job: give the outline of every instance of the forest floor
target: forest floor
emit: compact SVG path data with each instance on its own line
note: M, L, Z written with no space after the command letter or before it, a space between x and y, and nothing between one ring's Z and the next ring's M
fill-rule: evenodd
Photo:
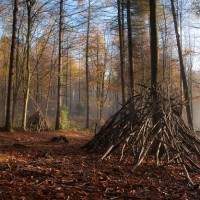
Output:
M126 162L119 163L117 155L108 160L100 161L101 154L89 153L79 148L84 144L92 137L92 133L77 131L64 132L44 132L40 133L30 132L22 132L6 133L0 132L0 199L4 200L17 199L31 200L54 199L70 199L74 200L85 199L173 199L194 199L196 200L200 198L200 188L190 190L186 188L187 182L183 169L177 166L165 166L157 168L152 163L150 157L148 162L139 167L136 171L132 172L132 161L130 157ZM50 141L51 138L60 135L65 135L70 141L68 144L64 143L54 143ZM200 177L192 173L192 177L196 184L200 184Z

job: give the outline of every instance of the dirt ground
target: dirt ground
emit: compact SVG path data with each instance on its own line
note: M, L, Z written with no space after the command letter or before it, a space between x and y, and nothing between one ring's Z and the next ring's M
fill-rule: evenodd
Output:
M6 133L0 132L0 199L4 200L17 199L25 200L60 199L70 199L74 200L85 199L150 199L180 199L184 200L189 199L200 199L200 188L187 188L187 181L183 170L178 166L168 166L156 167L152 163L150 159L135 171L132 171L132 161L129 157L126 162L120 163L117 156L101 162L101 153L88 153L80 147L92 138L92 134L88 132L81 132L71 131L69 132L44 132L40 133L30 132L22 132ZM63 135L69 139L70 143L54 143L50 141L51 137ZM191 174L195 183L200 184L200 178L198 174Z

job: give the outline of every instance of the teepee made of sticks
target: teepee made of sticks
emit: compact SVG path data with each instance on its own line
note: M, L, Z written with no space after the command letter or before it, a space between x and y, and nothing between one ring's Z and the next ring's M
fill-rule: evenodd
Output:
M200 168L198 164L200 156L200 140L195 133L192 128L188 126L182 118L181 113L181 108L183 104L178 96L173 95L166 97L161 89L157 93L158 97L156 102L152 100L150 91L147 87L142 93L129 99L125 105L121 109L108 119L104 125L94 137L92 140L87 143L84 147L93 151L102 151L102 159L109 157L115 152L120 152L120 160L131 155L133 158L133 169L137 168L145 159L149 155L153 155L156 165L167 164L179 164L183 167L190 184L194 185L189 174L190 170L200 173ZM153 125L152 117L156 115L158 116L157 124Z
M38 131L36 132L45 131L51 131L53 130L51 126L49 124L47 120L44 115L43 115L41 111L37 110L33 115L28 118L27 122L26 129L30 131Z

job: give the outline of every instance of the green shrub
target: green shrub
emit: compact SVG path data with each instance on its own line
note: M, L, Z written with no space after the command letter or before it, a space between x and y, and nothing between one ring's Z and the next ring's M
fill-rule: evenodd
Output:
M66 130L70 129L70 125L68 117L68 107L67 106L63 106L61 113L61 128L62 130Z

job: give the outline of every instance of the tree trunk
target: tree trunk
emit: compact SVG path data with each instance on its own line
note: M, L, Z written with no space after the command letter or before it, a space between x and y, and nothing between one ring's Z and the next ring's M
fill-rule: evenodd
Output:
M190 125L193 129L193 124L191 112L190 106L190 102L188 86L186 76L185 69L183 61L182 50L181 46L179 33L178 29L177 18L175 11L174 1L172 0L171 0L172 14L173 16L174 26L176 37L178 51L180 66L181 76L183 83L183 88L184 96L186 103L186 112L189 126Z
M133 72L134 74L133 63L133 58L132 41L132 32L131 19L130 4L130 0L127 0L127 18L128 34L128 52L129 68L129 74L130 84L129 82L130 86L130 96L134 96L134 76Z
M19 60L20 52L19 53L20 49L20 45L19 41L20 33L21 24L19 28L18 27L17 39L16 56L16 70L15 83L15 87L12 89L14 89L13 94L13 100L12 117L12 123L14 124L15 119L15 115L17 100L19 90L21 85L22 75L21 71L22 71L20 67L21 67L20 64ZM22 24L22 21L19 23ZM25 58L24 55L23 58Z
M56 125L55 129L58 130L61 128L61 117L62 101L62 47L63 31L63 0L60 0L60 14L59 31L59 56L58 61L58 82L57 99L57 110L56 121Z
M26 130L27 112L29 96L30 88L30 53L31 43L30 45L31 40L31 36L32 20L31 16L32 8L35 2L35 0L26 0L28 16L28 22L27 39L26 37L27 43L27 58L26 68L27 72L26 77L27 75L26 80L24 102L23 114L22 125L23 129Z
M73 101L72 96L72 64L71 60L72 56L71 58L71 51L69 54L69 116L73 115L72 114L72 99Z
M89 92L89 65L88 61L89 55L89 42L90 26L90 20L91 16L90 18L91 12L91 0L88 0L89 5L88 6L88 13L87 26L86 47L86 128L89 128L89 123L90 109Z
M40 87L39 76L39 69L37 64L36 66L36 93L35 98L37 106L39 105L39 95L40 97L39 92Z
M66 83L65 89L66 99L65 102L67 108L68 106L68 98L69 90L68 86L69 72L69 42L67 38L67 57L66 72L66 82L65 85Z
M14 2L13 19L13 23L12 38L12 42L10 56L10 65L9 69L8 86L8 90L7 103L6 120L5 128L7 131L11 131L13 127L12 119L13 97L13 91L14 73L14 60L15 56L16 42L17 24L18 18L18 0L15 0Z
M100 101L101 85L101 70L99 64L99 49L100 51L99 42L99 35L97 32L96 50L96 77L97 75L96 80L97 80L96 85L97 85L96 88L96 105L97 115L97 119L99 119L100 113L100 103L101 99Z
M162 73L163 81L165 81L166 77L166 71L167 55L167 21L165 8L163 5L163 10L164 26L164 32L162 34L163 52L163 57L162 55L163 62L162 66L163 68Z
M158 63L158 36L157 17L157 0L150 0L150 36L151 42L150 40L151 56L151 87L152 101L155 102L157 101L157 81ZM157 111L154 111L152 118L153 124L154 127L159 119L159 117ZM154 130L155 130L155 135L157 131L156 127Z
M23 11L22 17L20 22L18 23L20 24L18 28L17 39L17 44L16 61L16 68L15 85L14 89L13 104L13 109L12 118L13 124L15 121L15 113L17 108L17 104L19 93L21 86L22 82L25 83L24 81L25 77L25 71L24 67L26 60L26 49L27 47L24 41L24 34L20 43L20 29L23 34L24 30L24 27L25 11ZM23 44L24 44L24 47L22 49L23 56L21 61L20 57L20 49L21 51L20 45ZM25 87L24 89L23 87L23 91L25 91ZM24 87L24 85L22 86ZM23 113L22 114L23 116Z
M107 96L106 94L105 96L105 77L106 73L107 57L107 49L105 43L104 46L104 63L101 73L101 86L100 101L100 111L99 116L100 122L103 118L103 110L104 106ZM105 37L104 35L104 39L105 41ZM110 76L109 74L109 78L110 79ZM109 82L111 81L109 80Z
M157 85L157 81L158 63L158 38L157 21L157 10L156 12L157 6L157 0L150 0L150 36L151 40L150 44L151 48L151 88L153 100L155 100L156 102L157 96L157 91L156 93Z
M81 103L81 59L80 55L81 57L80 53L81 55L80 44L79 46L79 68L78 75L79 73L78 78L78 104L80 107Z
M51 64L50 73L50 77L48 85L48 90L46 99L45 114L45 118L48 114L49 102L50 97L50 93L52 85L53 73L54 69L52 68L55 66L54 55L56 47L55 48L56 44L55 44L56 42L54 37L53 50L52 48L51 59Z
M125 87L124 72L124 61L123 46L123 41L122 36L123 38L122 31L121 15L121 9L120 0L117 0L118 10L118 25L119 33L120 49L120 72L121 82L122 98L122 105L124 105L126 100L125 99Z
M189 93L191 100L193 97L193 64L192 55L190 54L189 59L189 63L188 76L189 84L188 82L189 86ZM193 102L191 101L190 100L191 114L192 120L194 115L193 110ZM191 35L190 28L189 30L189 48L192 49L191 42L191 37L190 33Z
M180 46L182 49L182 39L183 41L182 32L182 14L183 8L182 1L180 1L180 6L179 4L179 0L176 0L177 12L176 17L177 17L176 21L177 19L177 28L179 29L180 33L179 39L180 41ZM180 93L181 101L183 101L183 83L182 76L180 73ZM181 106L181 115L183 111L183 106Z

